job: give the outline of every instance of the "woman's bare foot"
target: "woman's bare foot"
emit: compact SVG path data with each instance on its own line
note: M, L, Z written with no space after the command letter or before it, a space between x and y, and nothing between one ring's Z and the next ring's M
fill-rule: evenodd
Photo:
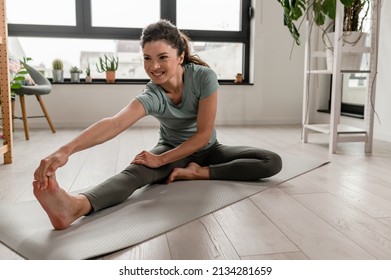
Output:
M43 190L39 189L36 181L33 182L34 189L33 190L35 196L40 203L43 208L46 212L54 228L59 230L68 228L70 224L80 217L90 212L91 206L88 200L85 196L81 195L74 196L69 194L62 189L56 180L55 175L51 175L53 176L48 177L48 185L47 189Z
M185 168L174 168L169 177L167 180L167 184L177 180L198 180L209 179L209 168L207 167L202 167L199 165L193 162L192 162Z

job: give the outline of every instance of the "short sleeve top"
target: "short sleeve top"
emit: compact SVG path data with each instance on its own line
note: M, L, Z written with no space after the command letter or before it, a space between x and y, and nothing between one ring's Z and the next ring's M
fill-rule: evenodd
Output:
M202 66L191 63L183 66L184 70L184 77L182 97L182 102L176 106L167 95L163 88L151 81L147 84L145 90L135 98L144 106L146 114L154 117L160 121L160 134L159 143L176 147L191 137L197 130L197 116L199 101L209 96L217 90L219 86L217 77L214 71L207 67ZM203 149L210 147L216 140L216 131L213 127L213 132L208 144Z

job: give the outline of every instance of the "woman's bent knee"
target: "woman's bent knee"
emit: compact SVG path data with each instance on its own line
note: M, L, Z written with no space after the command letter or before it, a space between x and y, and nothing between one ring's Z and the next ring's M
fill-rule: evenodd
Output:
M277 174L282 170L282 166L283 166L281 157L277 154L275 153L271 153L270 156L270 173L268 177L269 177L273 176Z

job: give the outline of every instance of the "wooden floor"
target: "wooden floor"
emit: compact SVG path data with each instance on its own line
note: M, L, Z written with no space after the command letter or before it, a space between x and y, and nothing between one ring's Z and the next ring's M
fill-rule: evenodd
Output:
M240 144L257 146L300 157L315 157L323 159L330 159L331 163L201 218L133 247L103 257L103 259L265 259L273 260L278 259L391 259L391 178L389 169L391 165L391 142L375 141L373 155L365 155L363 143L347 143L338 145L338 153L329 157L327 136L322 134L310 134L310 144L301 144L301 130L299 126L258 126L242 127L218 127L218 136L220 143L236 145ZM147 128L135 127L109 142L99 146L72 156L68 164L59 170L57 176L60 183L65 189L73 191L93 185L122 170L140 150L152 148L157 140L157 128ZM0 201L15 202L33 199L31 183L34 171L40 160L62 144L74 137L80 130L58 130L57 134L52 134L49 129L31 130L31 141L25 141L22 130L15 131L14 163L9 165L0 164ZM18 255L0 244L0 259L21 259Z

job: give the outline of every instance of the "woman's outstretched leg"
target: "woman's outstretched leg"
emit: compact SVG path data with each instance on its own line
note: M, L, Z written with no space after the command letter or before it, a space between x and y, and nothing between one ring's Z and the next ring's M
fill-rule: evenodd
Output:
M87 214L91 211L91 206L87 198L83 195L71 195L61 188L56 180L55 174L54 174L48 178L48 188L44 190L39 189L35 180L33 183L33 191L35 196L47 214L54 228L59 230L68 228L73 221Z
M140 164L130 164L127 168L98 185L93 188L83 192L82 194L86 196L90 202L92 207L92 213L124 202L134 191L147 185L166 180L170 174L172 170L178 167L181 168L185 167L189 163L189 159L185 158L158 168L150 168ZM159 145L152 150L151 152L155 154L160 154L172 148L164 145Z

